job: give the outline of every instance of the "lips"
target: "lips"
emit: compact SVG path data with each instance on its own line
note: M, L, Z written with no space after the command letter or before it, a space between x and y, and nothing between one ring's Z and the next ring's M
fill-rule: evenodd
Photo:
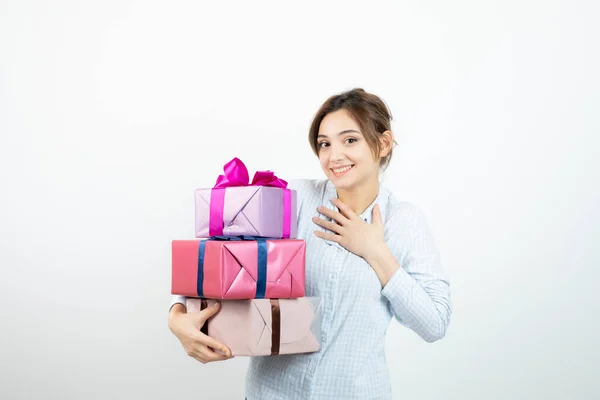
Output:
M339 177L343 176L354 167L354 164L353 164L342 167L332 168L330 169L333 173L335 177Z

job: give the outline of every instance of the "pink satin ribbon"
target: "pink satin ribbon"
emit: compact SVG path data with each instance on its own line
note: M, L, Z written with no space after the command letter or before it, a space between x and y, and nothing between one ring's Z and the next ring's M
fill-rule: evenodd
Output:
M249 183L249 176L248 171L244 163L236 157L224 165L224 175L219 175L211 193L209 232L210 236L223 236L223 219L225 192L227 187L252 186L262 186L275 187L283 189L283 203L284 209L282 238L290 238L291 222L291 192L287 187L287 183L284 179L279 178L271 171L256 171L251 183Z

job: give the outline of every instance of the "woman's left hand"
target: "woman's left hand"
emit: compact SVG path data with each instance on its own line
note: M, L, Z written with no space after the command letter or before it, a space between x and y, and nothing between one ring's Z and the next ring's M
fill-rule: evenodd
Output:
M341 211L339 212L322 207L318 207L318 211L333 220L331 222L314 216L312 221L333 233L316 231L313 233L318 237L336 242L351 252L363 258L368 260L372 254L375 254L385 246L384 235L384 226L378 204L373 207L372 214L372 223L370 224L364 221L349 207L338 199L333 199L332 203Z

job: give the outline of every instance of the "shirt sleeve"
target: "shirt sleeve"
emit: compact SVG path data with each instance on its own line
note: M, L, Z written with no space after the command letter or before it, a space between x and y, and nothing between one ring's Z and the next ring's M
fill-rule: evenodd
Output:
M297 218L301 218L304 199L311 191L312 181L307 179L291 179L288 183L287 188L296 192L297 217Z
M170 311L172 307L176 304L183 304L185 308L186 304L186 296L174 295L172 297L170 306L169 311Z
M388 299L391 311L397 320L403 325L411 329L427 342L433 342L444 337L450 320L452 310L449 280L441 266L440 256L424 214L416 206L410 206L410 213L400 213L390 219L386 225L386 229L389 233L388 246L401 266L394 274L382 290L382 295Z

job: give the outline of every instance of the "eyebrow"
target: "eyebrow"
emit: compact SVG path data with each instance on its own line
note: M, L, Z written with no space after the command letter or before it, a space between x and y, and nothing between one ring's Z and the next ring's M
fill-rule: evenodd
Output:
M342 135L348 133L352 133L352 132L361 134L359 133L361 132L351 129L347 129L349 130L345 130L338 133L338 135ZM319 138L327 138L327 136L322 134L320 134L316 137Z

